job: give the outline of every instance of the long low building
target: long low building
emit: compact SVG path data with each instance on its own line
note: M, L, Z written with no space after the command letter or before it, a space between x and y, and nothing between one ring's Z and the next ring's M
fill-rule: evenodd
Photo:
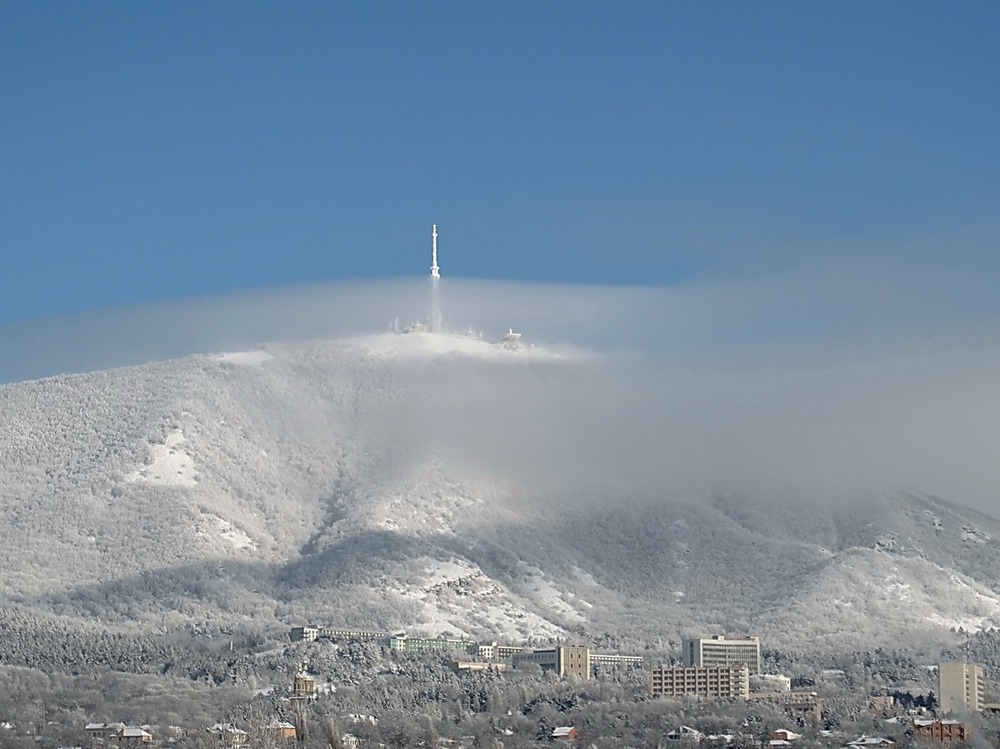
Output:
M504 645L493 641L489 642L478 643L474 650L470 649L470 654L485 660L506 660L517 654L525 651L524 646Z
M409 637L401 633L388 638L381 643L390 650L401 651L442 650L450 649L467 652L478 647L478 643L463 640L449 639Z
M291 641L314 642L321 639L342 643L347 642L374 642L391 650L406 651L445 649L457 649L484 660L505 660L525 649L520 646L499 644L495 642L480 643L466 640L410 637L403 633L392 634L384 632L339 629L314 626L291 627L290 636Z
M470 661L456 661L455 665L455 669L458 673L469 672L475 672L490 671L501 672L506 671L508 667L506 663L498 662Z
M371 641L385 639L391 637L391 633L340 629L314 626L291 627L290 636L291 641L301 641L312 642L321 638L336 641L354 642L363 641Z
M745 663L734 666L716 667L659 667L651 670L650 683L651 694L659 696L692 696L713 699L746 699L749 694L749 667Z
M558 646L550 649L518 653L512 656L512 663L515 668L528 663L534 663L546 670L552 670L561 676L573 674L584 680L589 680L591 675L590 656L589 648L584 646Z
M590 652L589 656L590 664L592 669L596 666L608 667L623 666L633 668L640 668L645 666L645 659L641 656L637 656L610 654L603 654Z
M553 670L561 676L572 674L588 681L592 676L594 667L644 667L645 659L640 656L592 653L588 646L559 646L551 649L512 653L511 660L515 668L526 663L534 663L546 670Z

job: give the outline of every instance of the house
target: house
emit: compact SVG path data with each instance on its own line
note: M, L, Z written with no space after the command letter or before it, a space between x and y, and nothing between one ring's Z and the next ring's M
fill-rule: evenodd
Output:
M153 738L152 734L145 727L125 726L110 736L110 742L117 746L130 746L148 744L152 742Z
M569 726L560 726L553 729L550 735L550 740L577 741L580 737L579 733L575 727Z
M358 749L361 742L358 736L350 733L344 733L340 738L342 746L346 749Z
M705 736L700 742L702 746L713 747L731 747L733 744L736 738L734 734L710 734Z
M120 722L113 723L93 722L87 724L84 729L89 738L98 742L105 742L109 740L112 735L125 727L125 724Z
M687 739L699 742L704 738L704 734L696 729L681 724L678 728L674 729L665 735L665 738L672 741Z
M291 723L286 721L281 721L274 719L267 727L267 732L272 736L282 739L288 739L295 740L297 737L296 727Z
M866 735L862 735L858 739L848 742L844 746L854 749L873 747L884 747L891 746L895 744L893 740L883 737L870 737Z
M205 730L219 738L224 746L229 747L240 747L246 745L249 739L247 732L237 728L231 724L227 723L218 723Z
M305 664L293 678L292 699L299 700L312 700L316 698L316 687L315 678L305 670Z
M378 720L376 716L364 714L356 714L352 713L341 716L346 720L356 724L361 723L368 723L372 725L378 725Z
M780 729L772 732L769 742L769 746L788 746L793 742L801 739L803 735L784 729Z

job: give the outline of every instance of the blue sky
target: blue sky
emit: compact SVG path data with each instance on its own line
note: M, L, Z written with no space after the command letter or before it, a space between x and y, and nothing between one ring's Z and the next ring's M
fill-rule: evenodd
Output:
M431 222L438 223L444 276L552 282L679 285L757 278L838 264L877 268L878 278L903 278L916 267L925 283L948 282L942 298L996 315L993 291L984 282L967 296L964 283L996 274L1000 194L1000 55L996 55L1000 6L992 2L688 2L323 3L307 2L38 3L13 1L0 4L0 258L0 324L138 303L309 282L425 274Z

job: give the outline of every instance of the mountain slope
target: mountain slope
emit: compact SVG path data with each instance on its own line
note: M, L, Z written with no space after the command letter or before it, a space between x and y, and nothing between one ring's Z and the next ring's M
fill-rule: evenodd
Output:
M783 503L767 498L676 494L668 474L632 481L625 442L629 419L613 417L617 393L609 389L606 365L578 352L510 351L458 336L407 335L281 346L0 387L0 509L0 581L9 605L94 617L144 629L167 629L195 619L273 625L304 621L505 639L583 637L611 630L646 641L721 631L756 631L773 642L814 643L824 635L830 647L889 641L903 633L947 639L952 626L981 627L1000 621L1000 523L988 517L912 491L842 503Z

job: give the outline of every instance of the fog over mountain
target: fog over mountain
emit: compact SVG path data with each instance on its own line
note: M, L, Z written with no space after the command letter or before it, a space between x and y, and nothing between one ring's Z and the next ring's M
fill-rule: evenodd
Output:
M641 641L714 631L754 631L795 647L823 634L830 648L910 636L947 639L951 627L979 628L1000 622L1000 524L994 519L998 468L990 450L1000 433L993 373L999 362L984 325L953 336L944 316L922 315L907 294L855 295L856 304L834 304L820 295L772 296L773 288L625 289L509 285L444 279L440 301L447 326L478 336L387 333L429 315L426 281L295 289L101 315L4 331L4 377L21 381L0 387L0 500L4 508L2 580L8 606L160 629L191 619L334 624L507 639L579 637L615 630ZM517 352L492 345L510 327L525 334Z
M586 382L554 382L542 396L546 417L560 424L585 423L590 434L613 435L617 464L636 456L623 474L640 481L651 465L670 465L674 486L703 489L758 487L768 493L831 496L912 486L996 513L999 470L988 449L1000 435L999 402L993 395L997 357L995 316L985 308L976 274L937 269L902 273L870 263L856 267L846 263L735 282L719 280L675 288L626 288L515 284L443 278L440 298L446 326L457 331L472 329L493 340L512 326L535 345L588 351ZM217 298L186 300L0 328L0 383L177 358L196 353L246 350L267 342L335 339L381 332L429 317L427 279L291 287ZM601 442L568 439L574 432L564 428L560 442L570 454ZM510 401L534 397L508 390Z

